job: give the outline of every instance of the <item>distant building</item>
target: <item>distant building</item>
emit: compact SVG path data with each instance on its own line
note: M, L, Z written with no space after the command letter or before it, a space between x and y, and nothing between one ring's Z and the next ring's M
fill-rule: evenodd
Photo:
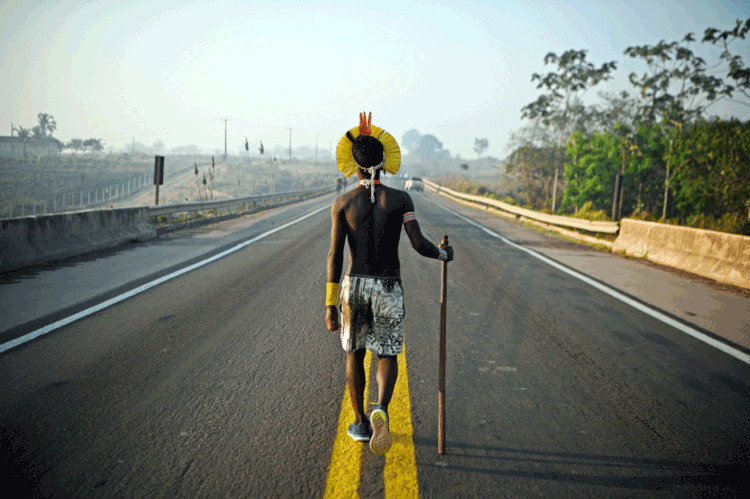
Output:
M24 159L24 146L26 153L26 157L37 156L59 156L60 152L57 146L51 142L49 138L45 141L38 139L27 139L25 145L21 138L14 136L0 136L0 157L10 157Z
M0 156L4 157L23 158L23 145L22 140L18 137L4 136L0 136Z

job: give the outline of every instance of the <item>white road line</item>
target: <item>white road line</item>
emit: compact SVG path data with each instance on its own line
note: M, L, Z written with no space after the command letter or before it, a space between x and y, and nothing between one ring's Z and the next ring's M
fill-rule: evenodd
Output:
M644 313L693 337L730 355L746 364L750 364L750 356L741 351L713 338L635 300L576 271L570 269L547 257L516 243L480 224L450 209L428 200L424 199L472 225L476 226L488 234L515 248L525 252L532 256L565 273L588 284Z
M53 323L20 337L0 345L0 353L34 339L87 316L93 314L165 282L220 259L245 247L306 219L326 209L330 209L332 205L326 205L301 217L281 225L209 258L196 263L155 280L89 308Z

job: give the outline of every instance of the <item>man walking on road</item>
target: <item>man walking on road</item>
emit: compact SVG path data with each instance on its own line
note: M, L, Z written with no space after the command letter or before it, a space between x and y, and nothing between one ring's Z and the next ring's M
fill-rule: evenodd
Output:
M414 249L423 256L444 261L453 260L453 250L450 246L438 247L423 236L416 218L413 201L406 192L382 185L379 179L381 168L394 175L400 167L400 150L394 138L382 129L371 126L371 117L361 113L359 126L348 131L337 145L337 164L347 178L356 172L359 179L358 187L337 197L332 206L331 246L328 256L326 293L326 325L332 332L341 329L341 342L346 354L346 377L356 419L347 432L355 441L370 442L370 448L376 454L383 454L392 446L388 420L388 407L398 374L397 355L403 352L403 327L404 309L398 249L402 224ZM365 376L364 361L366 349L378 355L377 375L378 402L369 419L365 413L364 400ZM340 286L345 241L349 243L350 253L349 268ZM341 297L341 325L338 311L339 289Z

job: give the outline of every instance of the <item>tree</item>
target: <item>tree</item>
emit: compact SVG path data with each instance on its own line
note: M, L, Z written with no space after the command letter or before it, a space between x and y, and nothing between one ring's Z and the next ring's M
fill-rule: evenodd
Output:
M553 213L556 207L558 170L562 167L565 158L563 146L575 132L576 124L585 120L585 108L579 98L579 93L585 92L588 88L611 78L611 73L617 69L614 61L602 64L598 69L594 64L586 61L586 50L568 50L558 57L555 53L549 52L544 59L545 64L557 64L557 71L541 75L535 72L532 76L532 81L539 81L537 88L545 88L546 92L539 96L536 101L528 104L522 108L522 117L540 122L554 131L557 136L557 149L560 155L555 168L552 202Z
M596 210L612 211L612 219L620 218L623 213L639 209L642 203L643 185L651 170L650 156L643 155L641 151L648 148L644 140L649 132L645 126L635 133L623 125L618 125L614 134L607 131L603 133L596 132L591 136L585 136L580 132L574 134L567 146L566 154L569 161L566 165L565 174L567 184L563 199L563 206L573 205L577 210L586 203L591 203L592 208ZM613 196L616 185L614 181L617 174L621 175L623 184L618 204L613 205Z
M681 165L675 171L673 178L675 203L682 217L701 215L719 218L726 214L736 214L744 217L750 193L750 123L734 119L729 121L718 120L711 122L702 121L674 133L671 154L673 163Z
M100 153L104 148L103 144L101 139L89 139L90 141L90 146L88 147L91 147L94 153Z
M82 139L71 139L67 147L70 148L74 149L75 153L76 158L77 156L77 152L82 149L83 149L84 145L84 143Z
M488 139L486 138L478 139L480 138L475 138L475 141L473 149L478 155L480 159L482 154L488 147Z
M512 134L508 146L511 151L506 168L506 172L521 181L527 204L539 208L546 206L552 193L553 187L553 175L560 155L555 142L555 138L550 129L536 123L524 127Z
M46 137L49 131L50 136L55 129L56 131L56 122L53 116L47 113L39 113L37 116L42 137Z
M416 129L409 129L402 137L402 146L408 150L410 155L415 155L417 150L419 149L422 136Z
M95 143L96 139L90 138L85 140L84 140L82 144L84 148L90 150L91 153L94 153Z
M730 45L738 39L744 40L746 35L750 29L750 18L743 22L738 19L735 26L732 30L721 31L715 28L707 28L704 33L703 43L721 44L725 48L719 58L728 63L728 68L727 77L734 82L734 86L729 93L729 98L734 102L750 107L750 103L735 99L732 99L733 91L738 90L746 99L750 100L750 68L747 68L741 56L737 55L732 55L730 51Z
M589 135L594 131L614 133L616 127L618 123L635 129L638 112L638 99L627 91L623 91L618 94L610 92L598 92L597 95L604 101L603 105L593 105L589 110L588 118L589 122L587 127L580 127L584 135ZM583 128L587 128L592 132L588 133Z
M58 155L65 147L65 145L61 141L56 138L52 137L49 137L48 139L50 146L56 150Z
M435 136L427 134L421 137L419 146L413 153L425 160L450 158L450 152L443 149L443 144Z
M644 59L649 70L638 76L634 71L629 75L630 83L638 89L642 100L639 111L640 119L648 123L676 121L680 123L692 122L701 117L707 108L725 96L731 96L733 89L720 78L706 74L705 60L695 55L689 47L695 39L692 33L688 33L680 42L675 41L668 43L662 40L654 46L645 45L628 47L623 53L629 57Z
M26 150L27 143L31 136L31 131L21 126L17 126L19 127L15 127L15 131L22 142L23 154L25 159L27 156L27 148Z
M677 135L681 134L684 126L701 119L706 109L723 98L732 95L733 87L724 82L721 78L707 74L707 69L704 59L695 55L689 47L695 39L692 33L688 33L680 42L674 41L667 44L663 39L655 46L644 45L628 47L624 53L633 58L642 58L647 62L648 70L639 77L635 72L630 74L630 82L639 89L642 101L639 107L639 120L649 125L657 124L661 139L666 144L666 154L663 161L664 171L664 200L662 210L662 219L666 218L671 176L675 172L674 168L684 164L684 158L678 161L679 151L674 150L674 140ZM710 40L714 33L708 29L704 38Z

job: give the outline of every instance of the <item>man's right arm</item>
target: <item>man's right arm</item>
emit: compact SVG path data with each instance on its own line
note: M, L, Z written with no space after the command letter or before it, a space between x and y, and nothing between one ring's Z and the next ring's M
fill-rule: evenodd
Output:
M453 248L449 245L437 247L423 235L415 214L413 202L408 194L404 193L406 197L404 204L403 224L412 246L420 255L430 258L439 259L441 254L441 249L445 251L446 255L446 261L453 261Z
M338 299L338 288L343 268L343 253L346 236L343 210L338 198L333 203L331 214L332 223L331 234L331 245L329 250L327 268L326 299L326 323L329 330L334 331L340 328L337 305ZM337 304L332 304L334 300Z

